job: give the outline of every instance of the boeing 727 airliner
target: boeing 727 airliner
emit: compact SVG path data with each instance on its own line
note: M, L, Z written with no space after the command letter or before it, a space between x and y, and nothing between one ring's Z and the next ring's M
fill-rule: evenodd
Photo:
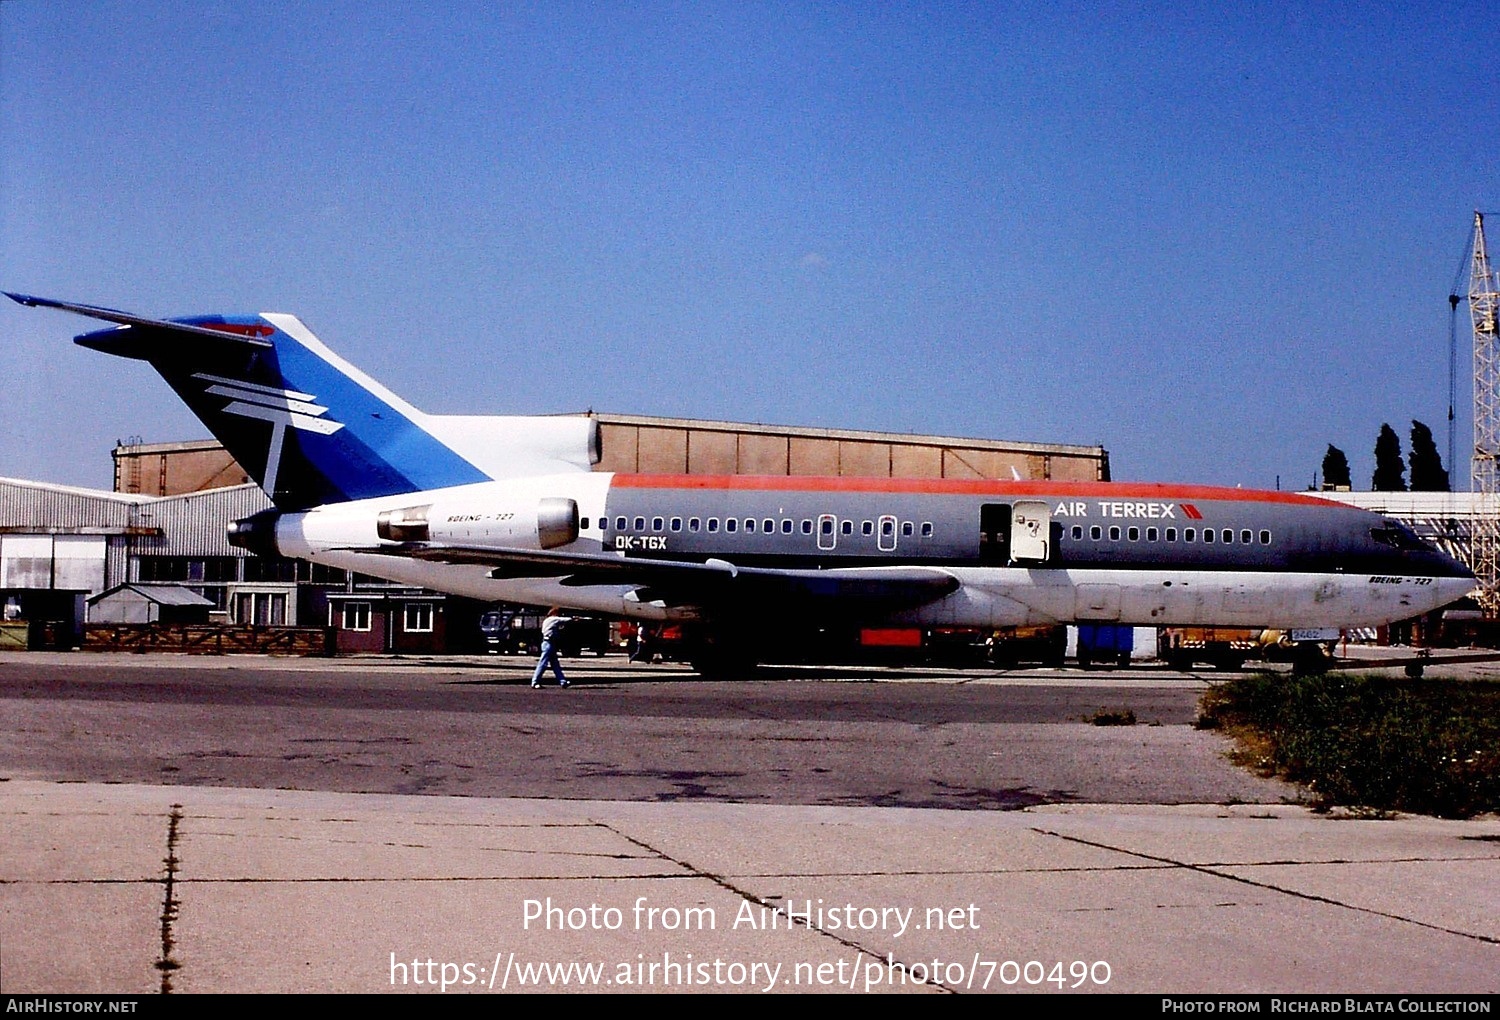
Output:
M150 363L264 489L276 508L231 525L230 541L248 550L303 559L481 600L562 606L636 620L692 622L702 636L703 660L744 654L744 628L765 617L866 626L1000 626L1105 621L1124 624L1342 628L1382 625L1440 608L1474 589L1472 572L1392 519L1304 494L1157 484L618 474L591 471L599 456L598 425L587 416L467 417L426 415L328 350L296 317L280 313L157 320L92 306L11 294L21 304L59 309L117 324L76 338L83 347Z

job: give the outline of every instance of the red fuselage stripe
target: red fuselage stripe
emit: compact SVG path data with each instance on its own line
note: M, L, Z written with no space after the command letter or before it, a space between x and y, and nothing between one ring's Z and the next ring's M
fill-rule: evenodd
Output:
M728 490L966 495L1007 497L1190 500L1209 500L1288 504L1337 508L1340 504L1301 493L1158 483L1102 482L1007 481L986 480L724 475L680 475L615 473L612 485L624 489Z

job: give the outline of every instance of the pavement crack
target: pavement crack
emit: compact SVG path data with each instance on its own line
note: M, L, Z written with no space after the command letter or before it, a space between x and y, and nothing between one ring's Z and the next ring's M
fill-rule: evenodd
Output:
M812 924L809 920L779 906L775 898L763 898L739 887L722 875L706 871L687 861L678 858L605 822L598 822L601 827L662 860L687 870L692 876L704 879L751 904L767 909L785 918L789 927L795 924L835 942L894 970L898 970L906 977L911 977L912 966L895 959L893 953L884 956L852 940ZM912 977L912 984L924 984L950 994L958 994L958 989L944 983L930 979L919 981Z
M1033 826L1034 832L1076 843L1196 872L1218 878L1312 902L1320 903L1408 924L1492 945L1500 945L1500 939L1478 933L1450 928L1398 914L1350 903L1335 899L1241 876L1221 870L1216 866L1199 865L1146 853Z
M168 818L167 853L164 859L163 902L160 920L161 944L161 955L154 965L160 974L160 992L167 995L173 991L172 978L181 965L174 957L175 941L174 928L180 906L176 893L176 879L180 861L177 854L181 823L183 816L181 804L173 804Z

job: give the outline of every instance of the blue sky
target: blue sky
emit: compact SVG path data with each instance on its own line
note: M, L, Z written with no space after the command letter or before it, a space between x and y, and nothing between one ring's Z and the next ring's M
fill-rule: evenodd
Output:
M440 414L605 410L1107 446L1116 477L1299 488L1310 484L1330 441L1349 453L1357 485L1368 485L1379 424L1426 420L1446 451L1448 295L1475 208L1500 211L1496 12L1491 5L646 4L136 3L0 0L0 287L160 315L287 310L301 316L329 345L420 407ZM207 435L148 368L73 347L86 320L5 303L0 319L0 474L108 487L114 440L170 441ZM1467 321L1460 321L1459 481L1468 477Z

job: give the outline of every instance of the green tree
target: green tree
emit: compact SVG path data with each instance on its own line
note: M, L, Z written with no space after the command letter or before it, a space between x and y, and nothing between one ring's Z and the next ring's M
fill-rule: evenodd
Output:
M1451 491L1449 471L1443 468L1430 428L1420 421L1412 420L1408 461L1410 472L1410 487L1412 491L1433 491L1444 492Z
M1375 460L1375 469L1372 479L1372 489L1376 491L1406 491L1405 470L1398 436L1388 423L1382 425L1374 450Z
M1329 443L1322 464L1323 484L1325 488L1352 487L1350 468L1347 457L1343 451Z

